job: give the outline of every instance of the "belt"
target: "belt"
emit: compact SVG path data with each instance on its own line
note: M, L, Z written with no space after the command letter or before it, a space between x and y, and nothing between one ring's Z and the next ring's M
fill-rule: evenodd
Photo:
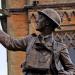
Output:
M53 75L51 71L52 70L41 71L43 70L27 70L26 72L30 74L36 75L34 74L38 75L36 74L41 75Z

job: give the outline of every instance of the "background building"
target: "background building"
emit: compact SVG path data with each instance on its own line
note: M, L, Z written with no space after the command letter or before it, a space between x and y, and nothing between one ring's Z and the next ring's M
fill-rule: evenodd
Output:
M55 38L58 42L59 41L63 42L68 45L68 47L72 61L75 63L75 59L74 61L75 55L75 0L63 0L65 1L61 0L2 0L2 8L5 9L5 8L9 10L2 11L5 12L3 16L0 16L1 21L3 29L4 29L4 31L11 35L13 37L18 38L16 39L23 37L28 34L30 34L37 31L35 31L35 26L33 25L37 24L35 22L35 15L37 15L37 10L41 10L48 7L48 8L52 8L57 10L61 16L62 17L62 21L61 25L62 29L61 31L57 30L56 30L57 32L55 34ZM20 64L25 60L25 56L26 56L24 52L20 52L19 50L19 52L7 51L8 57L7 55L8 59L8 74L11 75L22 75L22 70L21 72ZM26 6L27 5L29 6Z

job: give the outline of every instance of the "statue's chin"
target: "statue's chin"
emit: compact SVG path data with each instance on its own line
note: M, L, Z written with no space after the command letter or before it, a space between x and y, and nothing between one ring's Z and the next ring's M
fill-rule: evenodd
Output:
M44 27L36 28L36 30L42 32L44 29L45 31L45 25Z
M43 30L41 29L36 29L36 30L41 32Z

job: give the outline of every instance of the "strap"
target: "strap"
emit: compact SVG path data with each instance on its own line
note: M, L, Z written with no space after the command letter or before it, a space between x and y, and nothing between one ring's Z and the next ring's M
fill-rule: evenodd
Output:
M53 49L52 56L53 56L52 61L51 67L54 75L58 75L58 67L56 61L57 60L56 57L56 44L55 46L56 42L54 38L52 33L52 51Z

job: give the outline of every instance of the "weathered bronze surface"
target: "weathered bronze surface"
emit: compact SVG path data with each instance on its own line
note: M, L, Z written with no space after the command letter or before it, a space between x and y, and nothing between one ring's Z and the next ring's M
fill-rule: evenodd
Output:
M10 36L4 32L0 30L0 43L5 46L8 50L17 51L23 51L27 53L26 61L20 66L23 68L23 72L27 74L24 75L38 75L36 74L41 75L75 75L75 67L72 62L69 55L67 47L64 43L63 45L63 42L57 41L54 40L53 33L56 27L55 26L56 24L51 19L47 17L43 14L38 14L39 19L37 20L39 20L37 24L36 29L38 26L39 30L37 30L41 33L39 35L33 34L27 36L21 39L16 39ZM47 10L49 9L45 9L43 10ZM40 28L42 29L40 32Z

